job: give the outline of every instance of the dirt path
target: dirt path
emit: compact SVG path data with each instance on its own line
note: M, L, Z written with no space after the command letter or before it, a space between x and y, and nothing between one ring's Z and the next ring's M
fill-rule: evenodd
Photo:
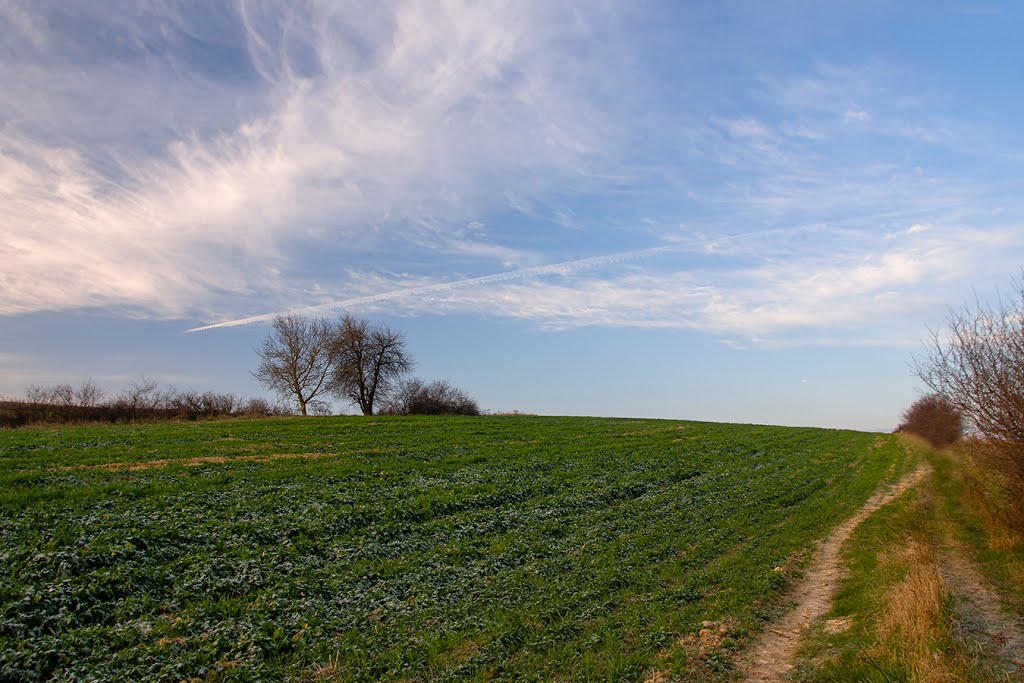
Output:
M895 485L881 486L861 509L835 529L817 548L805 575L791 593L797 600L797 606L775 622L769 625L737 665L747 681L754 683L771 683L784 681L794 665L795 655L802 634L814 620L824 615L830 608L833 596L844 574L844 568L840 560L840 548L857 526L873 512L879 509L916 484L925 476L927 469L921 466ZM844 624L835 624L839 629Z
M980 666L998 680L1024 681L1024 624L1021 620L1012 618L1003 608L1001 599L987 584L978 566L971 558L970 551L948 540L940 549L940 573L944 582L954 597L957 631L955 635L964 642L979 661Z

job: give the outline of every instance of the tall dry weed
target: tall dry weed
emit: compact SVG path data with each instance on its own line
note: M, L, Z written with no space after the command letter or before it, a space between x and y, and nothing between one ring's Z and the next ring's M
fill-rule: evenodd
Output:
M904 579L889 590L878 623L879 647L890 652L897 647L912 674L912 680L924 683L935 683L958 680L955 666L951 667L942 652L942 643L945 639L945 622L943 605L949 596L940 574L930 545L923 539L911 538L905 546L892 551L891 560L907 566L908 570ZM884 652L877 652L877 656L884 656Z

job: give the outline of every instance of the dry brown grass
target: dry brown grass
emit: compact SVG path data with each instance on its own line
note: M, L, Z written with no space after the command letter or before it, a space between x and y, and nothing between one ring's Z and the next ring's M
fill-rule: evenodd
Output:
M340 681L345 680L349 669L341 664L340 656L331 656L326 662L315 665L308 670L307 675L302 679L311 683L324 683L330 681Z
M450 667L464 663L481 652L482 644L479 640L468 639L459 643L440 655L440 664L445 667Z
M896 680L919 683L1014 680L1015 671L1024 671L1024 660L1017 653L1023 652L1024 635L1019 635L1001 597L989 588L973 552L961 535L979 544L1012 545L1020 542L996 512L989 516L984 540L977 527L961 528L959 513L977 510L999 510L990 505L987 474L969 461L959 449L933 454L935 470L914 497L873 521L869 534L856 540L852 568L856 579L845 600L855 619L845 631L831 621L823 623L820 638L807 649L805 673L819 671L825 674L812 680ZM971 475L978 485L966 490L959 485ZM904 437L908 446L915 446L913 438Z
M668 679L666 672L657 669L648 673L643 680L643 683L665 683Z
M61 472L81 470L112 470L123 469L134 471L166 467L171 466L196 467L209 464L218 464L242 462L267 463L282 460L302 459L311 460L329 458L339 458L343 456L369 453L382 454L399 450L394 448L376 448L358 451L330 452L285 453L258 455L210 456L199 456L187 458L161 459L61 466L46 469L52 472Z
M878 618L877 630L880 637L879 648L883 650L898 647L902 658L912 672L912 680L925 683L960 680L960 667L943 656L941 644L946 638L943 604L948 595L930 545L925 539L910 538L906 545L891 551L886 560L899 563L908 567L904 578L886 593L884 606ZM886 653L880 650L875 656L884 657Z

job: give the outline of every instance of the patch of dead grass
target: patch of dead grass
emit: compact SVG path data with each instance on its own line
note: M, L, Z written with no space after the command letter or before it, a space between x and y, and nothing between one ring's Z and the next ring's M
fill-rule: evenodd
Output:
M329 681L340 681L345 680L349 672L348 667L344 666L341 662L340 656L335 655L328 658L326 662L314 665L308 670L307 675L303 677L303 681L309 681L312 683L321 683Z
M440 664L445 667L457 666L464 663L481 652L482 646L480 641L473 639L467 639L454 646L440 655Z
M230 462L250 462L263 463L281 460L337 458L358 453L369 453L380 454L392 451L395 449L372 449L357 451L335 452L285 453L258 455L242 455L232 456L218 455L183 458L89 464L61 466L50 468L46 471L55 472L106 469L123 469L134 471L166 467L174 465L188 467L194 467L209 464L222 464Z
M882 563L893 563L906 567L905 576L887 591L875 625L878 641L869 654L879 659L900 660L909 669L910 679L918 683L941 683L961 680L970 668L961 654L949 649L950 635L946 606L950 598L949 589L944 582L934 550L927 537L922 534L908 537L905 544L892 547L880 554Z
M853 624L853 618L848 616L846 617L836 618L826 620L823 627L824 632L828 634L835 634L842 633L849 630Z
M644 679L643 683L665 683L668 679L667 672L657 669L650 672Z

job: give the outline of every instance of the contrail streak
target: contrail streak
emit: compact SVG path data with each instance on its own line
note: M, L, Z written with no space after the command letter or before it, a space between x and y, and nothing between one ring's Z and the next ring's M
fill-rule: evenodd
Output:
M455 281L407 288L371 295L271 313L262 314L188 329L186 332L197 332L220 328L239 326L271 320L280 315L317 313L335 309L344 309L360 305L409 297L424 294L547 275L568 275L579 270L622 262L669 251L671 247L657 247L646 249L594 257L528 268Z

